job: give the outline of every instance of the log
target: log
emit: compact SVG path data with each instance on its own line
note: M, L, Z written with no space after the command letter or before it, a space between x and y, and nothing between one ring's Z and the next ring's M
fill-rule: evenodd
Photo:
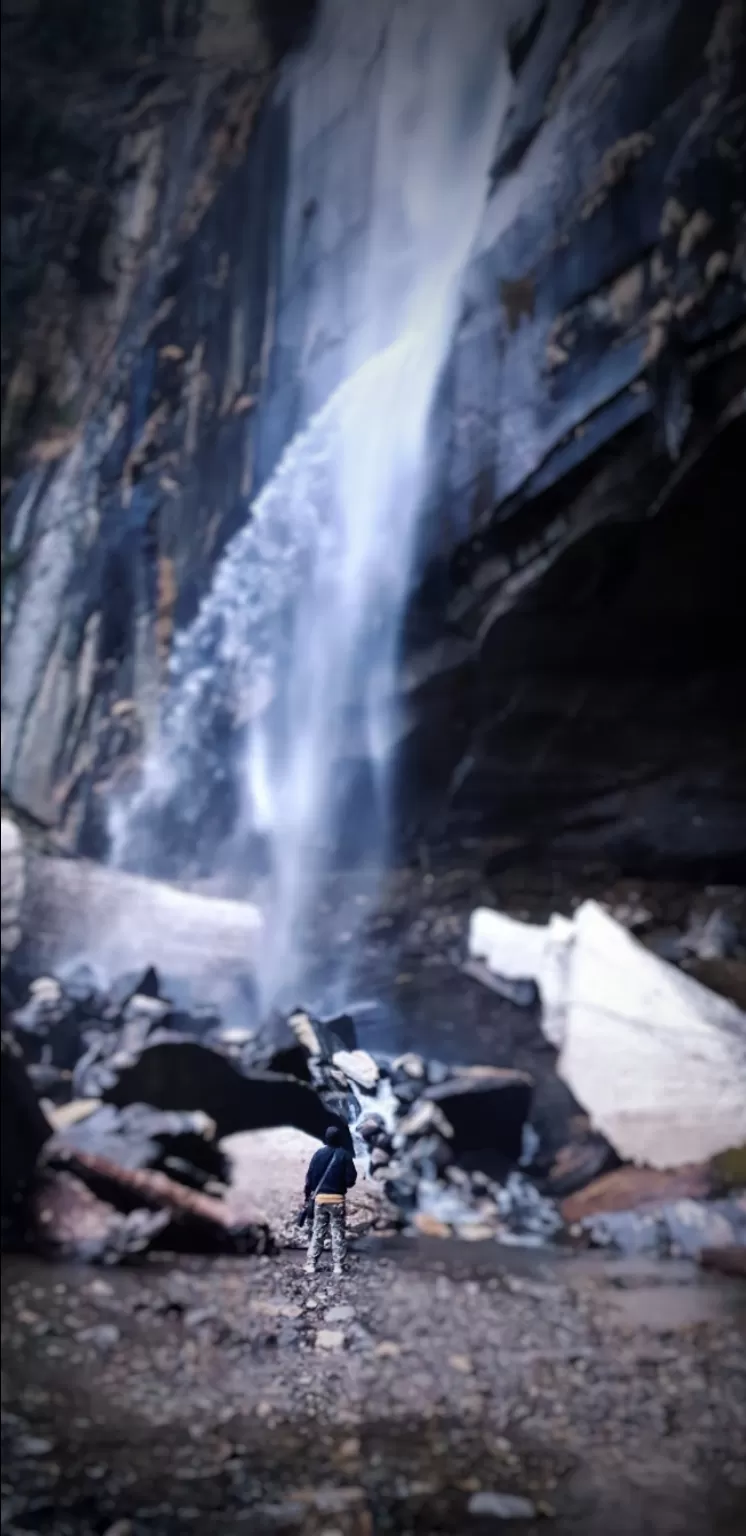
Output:
M17 827L4 817L2 825L4 867L7 848L14 875L2 884L3 961L10 952L28 974L59 973L60 967L81 961L93 962L108 982L124 972L142 970L145 963L156 965L164 975L191 983L204 1000L226 1005L242 982L249 980L263 922L258 909L249 903L200 895L157 881L111 869L88 860L68 859L39 854L23 843Z
M50 1165L67 1169L87 1183L121 1193L127 1202L153 1210L166 1211L177 1221L196 1224L232 1240L243 1251L265 1252L269 1245L269 1229L261 1220L237 1224L233 1212L225 1202L183 1186L163 1172L146 1169L123 1168L108 1157L79 1150L69 1151L56 1147Z

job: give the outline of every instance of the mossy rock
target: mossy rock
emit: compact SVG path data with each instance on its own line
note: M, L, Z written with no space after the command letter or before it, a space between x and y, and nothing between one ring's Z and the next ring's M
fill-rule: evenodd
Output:
M711 1168L715 1184L721 1188L730 1191L741 1188L746 1189L746 1144L722 1153L712 1159Z

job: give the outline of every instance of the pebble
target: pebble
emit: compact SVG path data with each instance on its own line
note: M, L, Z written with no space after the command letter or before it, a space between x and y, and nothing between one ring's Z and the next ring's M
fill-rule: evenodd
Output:
M325 1321L328 1323L342 1323L352 1321L355 1316L355 1311L354 1307L348 1304L342 1304L331 1307L325 1314Z
M472 1363L468 1356L455 1354L448 1357L448 1363L453 1369L465 1374L471 1374L473 1368Z
M485 1516L502 1520L518 1520L535 1518L538 1512L534 1502L519 1496L487 1491L472 1494L468 1504L468 1512L474 1516Z
M114 1295L114 1288L110 1283L100 1278L96 1278L86 1287L90 1295L102 1297L108 1297Z
M344 1332L340 1330L322 1329L316 1334L316 1348L328 1351L339 1351L344 1347L345 1337Z
M107 1350L113 1348L120 1340L120 1330L115 1324L100 1324L82 1330L76 1335L80 1342L92 1344L96 1349Z
M54 1448L54 1442L44 1438L26 1434L15 1441L14 1446L15 1454L22 1458L33 1458L42 1457L51 1453Z

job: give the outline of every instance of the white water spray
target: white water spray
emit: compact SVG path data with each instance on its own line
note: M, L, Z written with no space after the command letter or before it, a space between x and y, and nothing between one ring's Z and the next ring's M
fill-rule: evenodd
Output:
M364 0L380 14L383 55L371 208L363 272L364 320L345 344L346 379L288 448L226 553L196 620L175 646L170 694L159 740L149 754L141 790L119 827L120 856L168 816L184 828L197 823L206 785L232 776L216 743L216 718L221 708L246 726L237 837L249 830L262 835L270 848L273 896L259 978L265 1006L302 979L304 934L340 835L345 760L366 760L372 789L364 823L356 829L361 856L369 868L385 853L387 785L395 727L394 704L398 647L425 484L428 421L455 318L460 281L484 207L488 171L510 84L502 45L509 9L494 0ZM335 17L352 30L357 7L348 0L326 0L319 31L334 32ZM351 719L359 738L350 744Z

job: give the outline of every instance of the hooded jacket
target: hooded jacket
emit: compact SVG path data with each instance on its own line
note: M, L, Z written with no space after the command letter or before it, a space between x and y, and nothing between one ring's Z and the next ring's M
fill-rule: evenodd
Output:
M349 1189L353 1187L357 1179L357 1171L352 1157L343 1147L327 1145L318 1149L311 1159L307 1172L305 1186L305 1199L307 1200L313 1195L332 1195L344 1197Z

